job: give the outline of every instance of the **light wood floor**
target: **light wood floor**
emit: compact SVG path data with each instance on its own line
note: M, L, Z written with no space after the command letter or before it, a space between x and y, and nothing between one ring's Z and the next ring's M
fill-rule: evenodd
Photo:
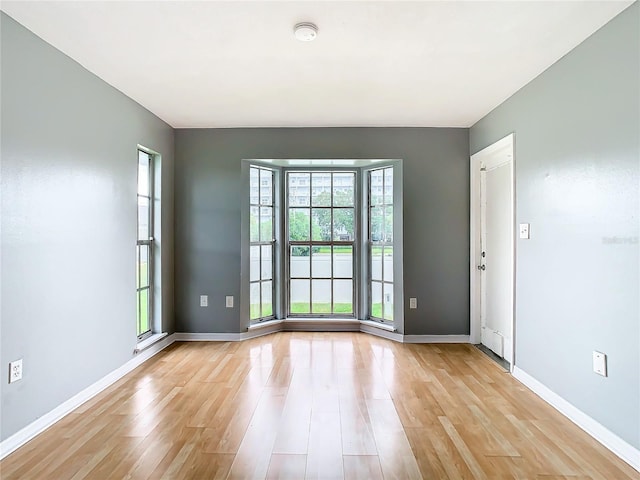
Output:
M639 474L579 429L470 345L405 345L359 333L279 333L239 343L176 343L72 413L0 463L1 479L121 479L128 478L251 479L255 478L444 479L639 479Z

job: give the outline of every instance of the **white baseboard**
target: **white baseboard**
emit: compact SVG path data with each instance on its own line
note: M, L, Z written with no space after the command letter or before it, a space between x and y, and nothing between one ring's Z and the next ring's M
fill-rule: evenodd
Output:
M403 342L406 343L470 343L470 335L404 335Z
M150 346L120 367L75 395L66 401L9 437L0 443L0 459L5 457L54 424L78 407L89 400L171 344L175 341L174 335L170 335Z
M513 376L518 380L582 429L624 461L640 472L640 451L622 439L595 420L577 408L543 384L516 366L513 367Z
M283 330L283 320L274 320L272 321L266 322L263 324L254 324L249 327L247 332L242 333L242 340L250 339L275 333L279 332Z
M387 324L379 321L367 320L360 320L360 325L364 325L384 330L391 332L398 332L393 324Z
M376 325L371 325L372 322L353 320L339 320L335 321L304 319L287 319L279 322L271 322L263 328L252 326L247 332L237 333L175 333L174 337L176 342L185 341L241 341L281 331L358 331L402 343L470 343L470 335L405 335L392 331L388 328L382 328Z
M133 354L138 354L149 348L156 343L160 341L169 335L166 333L159 333L157 334L153 334L141 342L137 343L136 347Z
M176 342L185 342L198 341L209 342L242 341L278 332L283 330L282 321L270 322L262 326L258 325L251 328L246 332L236 333L195 333L181 332L173 334Z
M244 340L241 333L191 333L183 332L181 333L175 333L174 336L176 342L203 341L239 341Z
M263 329L267 328L274 327L283 323L283 319L270 319L272 320L260 321L249 325L247 329L250 331L259 329Z
M402 343L404 335L403 334L390 331L374 326L367 324L360 324L360 331L365 333Z

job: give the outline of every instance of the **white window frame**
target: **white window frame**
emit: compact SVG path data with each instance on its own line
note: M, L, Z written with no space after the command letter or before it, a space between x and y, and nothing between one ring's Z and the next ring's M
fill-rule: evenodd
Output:
M396 209L393 203L393 196L390 203L387 202L387 197L385 190L387 179L386 172L391 171L393 177L394 166L383 166L378 168L368 170L366 175L367 195L367 217L368 233L367 244L369 274L367 282L368 284L368 301L369 319L385 323L394 324L395 302L394 281L385 280L385 262L384 255L387 248L391 248L395 254L395 246L394 244L393 227L391 232L386 232L385 210L391 206L393 222L395 222ZM377 240L373 238L372 231L372 210L375 208L382 208L383 212L383 227L384 237ZM382 194L381 192L382 203L373 204L372 197L372 184L371 177L374 172L382 172ZM380 248L382 253L380 279L373 279L373 252L374 248ZM373 310L373 284L380 284L381 306L381 316L375 316ZM386 311L384 299L389 285L393 295L393 305L391 313ZM394 187L392 191L395 191L395 184L391 183ZM392 318L387 318L389 314Z
M286 281L282 285L286 288L285 303L286 314L288 318L356 318L358 311L358 293L360 282L358 277L357 260L359 254L360 234L358 226L358 220L360 211L358 191L358 186L360 182L360 173L358 169L352 169L321 167L312 168L293 168L285 169L283 173L284 181L285 211L283 221L285 228L284 244L285 272ZM313 247L329 246L333 251L333 246L351 246L353 262L351 279L353 288L351 313L312 313L313 297L313 280L331 280L331 310L335 309L334 304L333 280L348 280L344 277L333 277L333 259L330 260L331 266L331 276L325 278L313 277L312 254ZM333 216L333 209L353 208L354 214L354 237L353 241L327 240L312 240L311 233L314 208L330 208ZM291 301L290 249L297 246L302 247L308 246L310 250L310 271L308 279L310 283L310 311L306 313L295 313L290 311ZM333 206L333 173L352 173L354 177L354 202L353 207ZM289 211L296 208L309 209L310 217L310 228L309 241L290 241L288 227ZM306 173L310 174L309 191L309 207L289 205L289 174ZM330 189L332 201L330 207L312 205L312 177L313 173L331 173ZM307 279L307 277L293 278L295 279Z
M287 213L284 183L286 172L290 170L343 169L357 171L356 194L360 207L356 207L357 252L354 256L355 269L354 276L360 279L354 286L356 298L354 305L355 318L366 326L378 326L383 329L404 333L403 239L402 160L398 159L254 159L241 160L241 163L241 253L240 331L246 331L262 322L250 322L250 262L249 235L250 217L249 212L250 180L249 169L251 165L262 166L273 170L275 178L275 226L274 230L276 241L274 265L274 322L286 319L288 273L285 267L286 246L285 217ZM393 166L394 189L393 194L394 217L393 228L394 251L393 272L394 311L393 322L381 323L370 318L368 283L369 274L368 223L368 189L366 184L369 170L377 169L386 166ZM321 320L331 323L333 317ZM267 321L262 323L266 326L271 323ZM299 318L300 322L304 322L306 318ZM319 318L314 315L312 319Z
M154 278L155 272L154 231L154 206L155 160L154 155L142 149L138 149L138 156L136 164L137 168L136 197L138 206L138 200L142 198L147 198L149 207L147 220L148 224L148 236L145 238L139 238L139 228L140 220L138 207L136 207L137 214L136 229L136 257L137 279L142 278L142 273L140 268L141 262L141 247L148 247L148 253L147 260L148 264L147 275L147 282L144 287L136 281L136 307L137 311L136 320L136 331L138 342L152 335L153 330L154 308ZM146 155L148 159L148 195L142 195L139 190L141 168L140 170L140 155ZM145 289L147 292L147 329L142 332L142 325L141 294Z
M258 171L258 182L257 203L252 203L250 194L249 204L249 208L258 208L258 241L249 240L249 251L254 247L258 247L259 255L259 272L257 280L253 280L249 276L249 288L253 285L257 284L259 289L260 303L259 301L260 314L257 318L252 318L250 313L250 322L254 323L261 322L275 318L276 314L276 264L275 260L277 247L276 238L276 172L272 169L256 165L250 165L249 171L254 170ZM268 240L262 240L260 228L261 224L260 219L260 207L271 207L272 211L272 237ZM271 246L272 257L271 266L271 279L262 279L263 264L262 259L262 246ZM272 178L271 199L270 204L263 204L262 188L263 188L261 172L269 172ZM270 315L262 315L264 302L262 285L267 282L271 282L271 304L272 306Z

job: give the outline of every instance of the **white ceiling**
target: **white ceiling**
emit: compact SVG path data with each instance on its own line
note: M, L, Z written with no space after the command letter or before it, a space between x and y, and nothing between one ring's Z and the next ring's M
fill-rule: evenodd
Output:
M629 1L406 1L261 1L118 1L1 1L1 10L174 127L327 126L471 126L633 2ZM294 40L293 25L304 20L316 23L320 31L316 41L305 43Z

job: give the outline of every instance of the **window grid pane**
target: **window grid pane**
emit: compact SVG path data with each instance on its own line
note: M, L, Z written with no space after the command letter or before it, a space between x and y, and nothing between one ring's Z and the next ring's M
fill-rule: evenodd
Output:
M333 191L333 206L351 207L355 206L354 202L355 194L355 176L350 173L333 173L333 181L332 185Z
M311 178L310 173L304 172L290 172L288 175L287 193L288 203L289 207L302 206L310 206L310 184Z
M310 307L310 301L311 297L310 290L310 280L292 279L290 282L290 295L291 299L290 304L290 314L308 314L311 312Z
M261 267L260 272L260 279L264 281L265 280L273 280L273 249L272 245L261 245L260 262Z
M260 280L261 271L260 252L260 246L255 246L251 245L250 248L250 280L251 282Z
M333 278L353 278L353 246L341 246L333 246L332 254L333 270Z
M261 314L260 301L260 282L250 283L250 318L253 320L259 319Z
M310 208L290 208L288 217L289 227L289 241L310 241L311 218Z
M260 241L265 242L269 242L273 240L273 207L260 207L260 223L259 227L260 235Z

